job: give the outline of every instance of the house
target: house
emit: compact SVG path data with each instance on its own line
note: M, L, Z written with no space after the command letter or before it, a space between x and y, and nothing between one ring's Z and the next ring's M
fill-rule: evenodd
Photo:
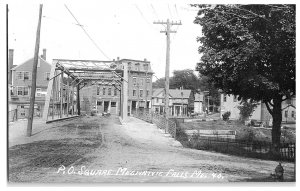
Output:
M199 94L197 93L193 96L195 97L194 104L194 113L201 113L199 114L203 113L203 100L204 96L203 94Z
M30 103L30 95L31 89L32 79L33 58L32 58L21 64L11 68L11 81L9 101L9 111L14 109L18 109L18 117L20 118L28 116L28 112ZM51 67L51 66L46 60L46 49L43 49L43 55L40 57L38 57L37 74L36 82L36 86L35 105L34 104L35 111L34 115L41 116L44 107L45 101L45 96L47 92L47 89ZM9 55L9 61L13 61L13 55ZM14 64L9 63L10 68ZM12 51L9 53L13 54L13 49Z
M170 89L169 92L169 115L172 116L188 116L188 114L193 112L194 108L194 95L191 90L177 89ZM165 104L165 92L163 88L158 88L153 91L152 98L152 111L162 114L164 113L165 109L164 110Z
M237 106L240 106L240 101L238 101L237 96L225 94L221 94L221 98L220 103L221 109L220 116L222 119L222 114L226 112L226 111L230 111L231 112L230 119L232 119L236 120L240 118L240 111ZM295 97L290 100L285 100L287 101L282 102L282 109L283 107L282 116L282 121L285 122L290 123L294 123L296 120L296 111L295 107L296 101ZM265 104L260 102L254 111L251 117L251 119L253 119L262 122L269 122L272 117L268 111Z
M152 79L153 73L150 62L145 59L144 60L122 59L117 58L117 61L114 60L112 65L116 67L122 68L121 64L125 62L128 63L128 113L132 114L138 108L151 109L152 91ZM121 100L120 91L116 87L112 86L101 85L95 84L95 85L84 87L82 91L80 96L81 102L81 110L89 112L92 108L96 108L98 113L107 112L114 114L119 114L121 106Z

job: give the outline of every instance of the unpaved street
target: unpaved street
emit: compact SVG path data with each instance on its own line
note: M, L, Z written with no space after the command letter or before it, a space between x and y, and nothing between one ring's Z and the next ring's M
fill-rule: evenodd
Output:
M11 182L60 183L115 182L215 182L242 181L269 181L269 176L274 170L278 163L274 161L269 161L245 158L197 150L182 148L178 142L167 136L153 125L131 117L121 125L116 117L105 118L97 116L98 117L80 118L72 121L68 121L44 125L44 129L29 139L14 137L10 140L9 158L10 178ZM51 154L51 156L67 155L69 157L75 157L74 160L67 160L57 159L51 163L52 165L44 165L52 159L39 160L32 154L38 150L40 150L39 154L42 156ZM294 181L294 163L283 163L285 171L285 179L288 181ZM30 146L35 148L29 154L24 151ZM44 142L38 146L34 144L45 140L53 142ZM39 161L38 165L33 166L31 161ZM89 123L89 128L85 128L84 125ZM82 123L83 125L75 125ZM31 166L27 165L31 162Z

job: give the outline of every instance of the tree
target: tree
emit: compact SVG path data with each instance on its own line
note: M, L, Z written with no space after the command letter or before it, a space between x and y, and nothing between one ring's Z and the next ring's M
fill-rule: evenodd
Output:
M198 77L194 74L194 70L189 69L185 69L183 70L175 70L174 69L172 78L170 80L170 88L173 89L180 88L193 90L191 91L194 93L198 92L198 89L200 89Z
M200 63L197 66L197 70L203 75L207 76L214 84L218 88L222 89L225 93L237 95L239 100L244 99L252 99L258 101L262 101L266 106L273 118L272 137L272 142L274 147L277 151L280 144L281 131L282 111L281 105L284 100L289 99L295 95L295 11L296 5L277 5L191 5L200 8L194 23L202 26L202 37L198 37L197 41L201 43L199 51L202 55Z
M158 79L154 82L152 84L153 89L158 88L164 88L165 86L165 78L160 78Z
M252 117L252 114L256 108L258 104L258 102L250 99L251 100L242 100L240 104L241 104L238 108L240 111L240 116L241 120L248 120L251 115Z
M202 91L207 91L209 92L208 96L210 96L209 102L212 102L212 104L214 108L219 106L220 104L220 94L218 90L215 86L213 82L206 76L200 75L199 80L199 86L200 86ZM210 103L209 105L211 105Z

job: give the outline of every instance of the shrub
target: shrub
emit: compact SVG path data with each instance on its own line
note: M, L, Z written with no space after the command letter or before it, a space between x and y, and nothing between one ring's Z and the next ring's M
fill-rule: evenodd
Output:
M232 112L228 111L223 114L222 115L224 121L228 121L231 114L231 113Z
M253 100L242 100L240 104L242 105L237 107L240 111L240 119L244 121L249 119L250 115L251 116L258 104L258 102Z

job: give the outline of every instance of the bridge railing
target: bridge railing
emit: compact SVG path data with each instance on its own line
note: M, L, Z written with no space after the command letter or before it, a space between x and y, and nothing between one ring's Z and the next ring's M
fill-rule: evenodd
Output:
M151 123L155 124L158 128L165 130L165 132L170 134L172 137L176 139L176 124L175 122L168 119L164 116L146 109L141 109L143 110L136 110L132 111L133 116L140 119L145 121ZM168 125L168 129L167 127Z

